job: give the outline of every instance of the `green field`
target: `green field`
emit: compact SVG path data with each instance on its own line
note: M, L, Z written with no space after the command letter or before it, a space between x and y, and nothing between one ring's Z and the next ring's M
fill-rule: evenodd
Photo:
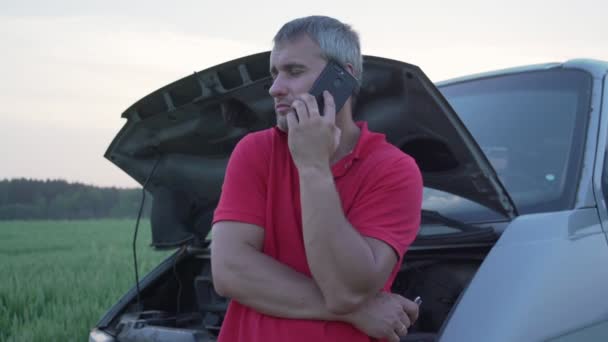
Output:
M135 283L132 253L132 242L135 220L98 220L89 221L0 221L0 341L87 341L89 331L111 305ZM140 278L171 252L158 252L149 247L151 234L148 220L141 220L137 247Z

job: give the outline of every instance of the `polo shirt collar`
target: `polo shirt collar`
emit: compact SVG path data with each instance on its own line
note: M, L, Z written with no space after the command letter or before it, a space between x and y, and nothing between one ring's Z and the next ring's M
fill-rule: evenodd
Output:
M334 178L340 177L346 174L347 172L355 162L363 156L364 149L369 143L376 134L371 133L368 128L367 122L359 121L355 123L360 129L360 135L356 144L352 152L350 153L334 164L331 167Z

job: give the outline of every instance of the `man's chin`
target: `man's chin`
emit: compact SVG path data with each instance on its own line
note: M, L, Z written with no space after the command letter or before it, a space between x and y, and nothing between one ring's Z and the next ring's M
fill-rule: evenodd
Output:
M277 115L277 123L276 125L278 129L286 133L288 132L288 127L287 120L285 116Z

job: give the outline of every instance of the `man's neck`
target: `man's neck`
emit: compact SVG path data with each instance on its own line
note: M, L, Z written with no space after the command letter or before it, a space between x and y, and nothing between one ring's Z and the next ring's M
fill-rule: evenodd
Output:
M344 115L342 112L340 116L342 122L336 122L336 124L341 131L340 141L338 147L333 155L330 164L331 162L331 166L340 160L353 151L357 143L360 136L360 129L352 119L350 115Z

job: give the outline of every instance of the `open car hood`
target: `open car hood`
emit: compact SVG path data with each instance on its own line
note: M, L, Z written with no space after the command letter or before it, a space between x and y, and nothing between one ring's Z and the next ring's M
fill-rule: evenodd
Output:
M274 103L268 92L272 80L269 74L269 52L263 52L224 63L180 79L146 96L128 108L122 115L127 121L105 153L105 157L143 185L148 181L146 188L154 198L151 215L153 246L160 248L177 246L197 237L205 237L209 231L212 215L219 198L227 161L236 143L247 133L275 126ZM415 158L422 172L425 186L458 195L493 209L512 219L517 214L514 204L481 150L449 104L433 84L417 66L393 60L370 56L364 56L364 79L357 101L355 120L367 121L370 130L384 133L388 141Z

